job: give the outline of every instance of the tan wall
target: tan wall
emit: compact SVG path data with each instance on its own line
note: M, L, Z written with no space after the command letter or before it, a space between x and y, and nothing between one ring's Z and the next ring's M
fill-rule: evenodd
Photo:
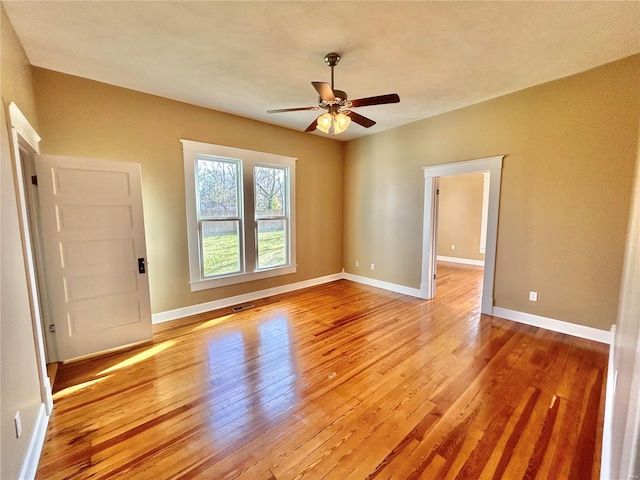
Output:
M340 272L342 267L343 144L334 140L261 123L256 121L52 71L34 68L35 90L42 139L42 153L108 159L141 163L152 310L156 313ZM297 254L298 270L296 274L192 293L189 286L189 278L183 164L181 138L296 157Z
M13 101L36 129L37 121L32 85L31 71L25 54L5 13L4 6L0 3L0 67L2 106L0 118L0 161L1 205L0 264L1 268L0 289L0 399L0 479L16 479L25 460L29 444L34 432L38 412L42 405L40 392L30 306L19 224L12 158L9 146L9 132L7 106ZM21 415L23 431L20 439L16 439L13 418L19 410Z
M479 251L481 237L482 209L484 174L472 174L443 177L439 179L439 195L437 245L437 255L461 258L461 259L484 260L484 254ZM455 245L455 249L451 249L451 245Z
M608 330L616 317L633 172L637 149L640 112L640 56L636 55L598 68L442 115L347 143L345 162L345 269L349 272L415 288L420 285L424 178L420 167L504 154L498 234L494 301L497 306ZM539 302L528 302L530 290L539 291ZM376 263L374 272L361 266ZM361 268L353 267L356 259L360 261Z

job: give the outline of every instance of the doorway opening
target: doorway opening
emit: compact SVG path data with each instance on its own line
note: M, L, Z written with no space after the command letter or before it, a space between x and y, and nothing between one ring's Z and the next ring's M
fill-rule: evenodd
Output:
M488 186L486 216L484 269L481 308L481 313L492 315L493 308L493 299L498 217L502 163L504 155L461 162L456 162L428 167L424 167L425 182L423 236L423 247L421 281L421 298L432 299L436 293L437 243L438 211L438 183L440 177L477 173L488 173Z
M481 301L481 292L486 246L486 225L488 202L489 172L438 177L436 195L437 200L436 245L436 283L438 288L461 275L474 279L471 283L476 284L478 294L475 302L479 308Z

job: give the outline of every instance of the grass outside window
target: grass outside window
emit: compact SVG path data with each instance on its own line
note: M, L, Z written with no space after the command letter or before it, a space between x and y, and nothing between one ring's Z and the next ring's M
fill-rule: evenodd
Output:
M204 272L206 277L228 274L239 271L240 267L239 262L239 253L238 249L239 241L237 234L218 234L206 236L203 240ZM286 263L285 252L285 238L284 231L261 232L258 239L259 249L258 254L263 265L282 265Z

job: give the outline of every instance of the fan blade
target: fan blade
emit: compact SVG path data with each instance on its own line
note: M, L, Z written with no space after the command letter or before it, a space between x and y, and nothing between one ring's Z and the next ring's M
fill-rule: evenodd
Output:
M318 93L321 99L326 102L332 102L336 100L334 93L329 83L323 82L312 82L312 84Z
M311 132L315 130L317 125L317 118L306 128L305 132Z
M400 102L400 97L396 94L388 94L379 96L369 97L353 100L351 102L351 107L357 107L377 105L383 104L396 103Z
M356 112L350 111L349 112L345 112L353 121L357 123L366 128L368 128L376 124L376 122L368 118L358 114Z
M296 111L317 110L320 108L318 107L299 107L295 108L287 108L283 109L267 110L267 113L271 114L272 113L291 112Z

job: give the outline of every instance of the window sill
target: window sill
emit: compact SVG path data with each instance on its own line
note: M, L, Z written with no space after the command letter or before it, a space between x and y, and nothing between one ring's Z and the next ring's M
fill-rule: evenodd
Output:
M285 266L262 271L208 279L197 280L193 280L190 282L191 292L200 291L214 288L242 283L289 274L296 273L298 267L294 266Z

